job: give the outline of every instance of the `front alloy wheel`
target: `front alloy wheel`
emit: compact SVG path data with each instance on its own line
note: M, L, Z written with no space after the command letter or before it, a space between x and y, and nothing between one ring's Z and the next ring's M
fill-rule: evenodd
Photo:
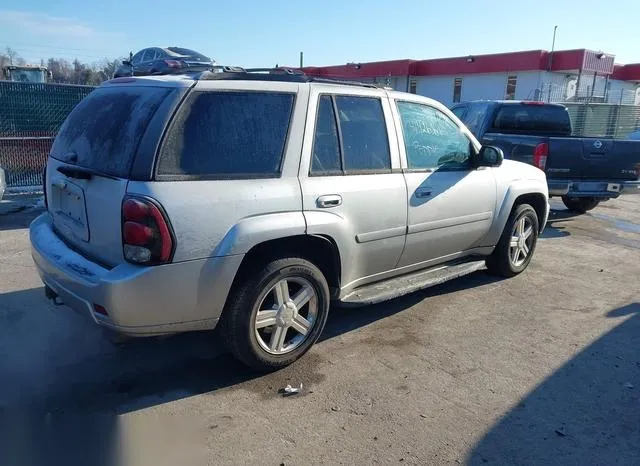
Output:
M531 217L522 215L514 225L509 248L509 257L513 266L516 267L521 267L527 259L533 248L534 237L533 233L534 229L533 223Z
M512 277L525 270L532 258L537 242L539 231L539 223L536 211L529 204L521 204L514 208L506 224L500 239L493 252L486 260L486 265L489 273L504 277Z

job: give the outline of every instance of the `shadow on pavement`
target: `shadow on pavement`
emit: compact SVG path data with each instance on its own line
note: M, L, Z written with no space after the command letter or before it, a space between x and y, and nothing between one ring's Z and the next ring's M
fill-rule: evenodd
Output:
M19 229L24 229L28 228L31 222L43 211L43 209L24 206L19 206L5 213L6 212L0 212L0 231L14 230Z
M246 369L220 347L215 332L190 333L166 337L135 339L117 346L109 342L92 322L64 307L49 312L73 313L73 317L60 315L66 330L56 333L45 328L32 332L28 316L47 306L41 288L0 295L0 323L5 327L0 332L0 380L12 380L10 385L0 386L0 411L17 409L38 415L46 413L124 413L247 382L241 387L267 397L277 396L277 390L287 384L302 381L313 384L322 381L324 376L316 370L321 360L313 350L292 366L271 374L257 374ZM378 305L353 309L333 308L320 340L326 340L354 330L407 309L430 296L445 294L488 284L496 280L481 271L469 276ZM21 340L32 354L7 368L1 350L18 345ZM12 310L18 302L34 302L33 306L22 311Z
M117 454L130 436L117 415L228 387L249 392L260 399L279 398L278 390L288 384L296 385L302 380L308 390L323 381L325 376L319 368L324 359L313 349L293 365L271 374L258 374L250 371L223 351L217 341L215 332L190 333L167 337L136 339L118 346L111 343L91 320L63 306L55 307L46 303L42 288L0 294L0 433L0 450L3 464L100 465L120 464ZM429 297L486 285L496 280L481 271L466 277L378 305L355 309L333 308L321 339L327 340L398 313ZM170 427L171 419L161 418L160 424L142 425L142 431L172 437L163 444L157 439L144 449L163 454L159 447L174 451L175 435L180 435L180 427Z
M552 209L550 212L546 227L541 236L541 238L559 238L572 235L571 234L564 225L565 222L570 222L579 214L575 214L567 210Z
M545 380L493 426L474 448L468 459L469 464L623 464L640 465L640 351L640 302L610 311L607 317L629 317L588 346Z

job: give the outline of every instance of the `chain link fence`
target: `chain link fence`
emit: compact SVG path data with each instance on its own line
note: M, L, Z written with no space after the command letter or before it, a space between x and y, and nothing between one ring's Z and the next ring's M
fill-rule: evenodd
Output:
M536 90L535 100L540 100L545 102L560 103L566 106L571 116L573 131L573 135L581 137L595 137L625 139L633 132L640 129L640 91L636 88L623 88L611 89L604 79L590 81L585 79L580 85L575 79L560 83L546 83Z
M41 84L0 81L0 166L5 170L7 187L14 190L24 188L41 186L42 182L41 176L50 149L58 129L75 106L95 88L91 86L53 84Z

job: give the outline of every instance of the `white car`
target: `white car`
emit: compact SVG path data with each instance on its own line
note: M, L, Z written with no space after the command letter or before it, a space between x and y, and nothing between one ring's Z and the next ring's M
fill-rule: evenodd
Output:
M218 328L233 355L258 370L274 370L292 362L306 352L322 333L331 300L353 306L377 303L487 267L490 272L509 278L526 270L548 216L548 185L543 170L503 158L502 150L481 144L449 110L431 99L363 84L324 80L278 69L266 74L253 70L187 75L118 78L103 84L75 107L59 131L48 158L44 187L47 210L30 227L33 257L49 297L90 315L97 324L124 334L136 336Z

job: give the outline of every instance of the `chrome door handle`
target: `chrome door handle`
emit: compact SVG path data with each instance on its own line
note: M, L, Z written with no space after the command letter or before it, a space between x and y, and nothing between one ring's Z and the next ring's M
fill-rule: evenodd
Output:
M418 198L425 198L431 196L433 189L430 187L419 187L421 188L417 188L415 192L415 196Z
M329 208L338 206L342 204L342 197L336 193L332 195L324 195L317 198L317 206L320 208Z

